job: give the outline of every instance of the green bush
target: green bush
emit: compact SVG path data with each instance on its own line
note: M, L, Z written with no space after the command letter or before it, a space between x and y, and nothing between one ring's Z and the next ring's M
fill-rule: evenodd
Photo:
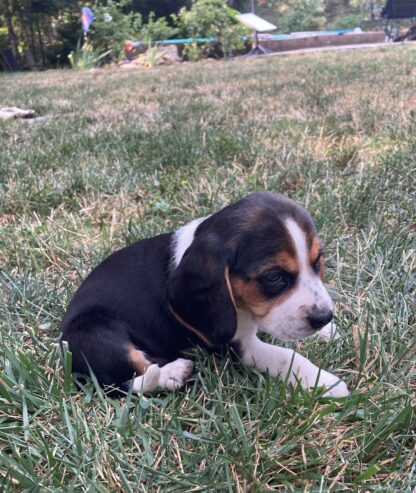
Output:
M124 42L128 39L132 39L142 26L142 19L140 14L132 12L126 14L123 10L131 5L131 0L108 0L104 6L98 3L92 8L96 18L92 24L90 34L88 35L89 41L94 51L100 53L110 51L110 56L105 60L117 61L122 57Z
M298 0L295 4L292 9L283 15L279 24L279 30L284 32L315 31L322 30L325 26L326 22L325 13L325 9L323 0Z
M122 57L124 41L131 39L149 42L162 39L169 39L178 33L178 29L170 26L164 17L155 19L155 14L151 12L147 23L143 24L142 18L139 13L131 12L127 13L125 12L131 4L131 0L108 0L106 5L96 4L93 10L96 17L91 26L91 32L88 37L94 52L100 53L110 51L110 55L106 57L106 60L117 61Z
M68 59L72 68L76 70L87 70L97 66L101 60L111 54L110 50L101 54L94 52L92 46L87 43L82 44L80 39L77 44L76 49L70 52Z
M352 29L357 27L361 27L366 17L361 13L355 14L350 14L338 19L334 20L330 25L330 29Z
M244 49L244 42L243 37L249 33L236 18L238 12L228 6L224 0L194 0L190 10L182 8L177 16L174 17L177 22L182 34L194 38L201 38L212 37L217 39L216 43L197 44L189 45L185 47L185 54L194 59L206 56L228 56L233 52Z
M142 25L139 31L135 37L141 41L146 41L150 40L154 41L159 40L170 39L178 33L179 29L169 25L165 17L155 19L155 15L154 12L151 12L147 23Z

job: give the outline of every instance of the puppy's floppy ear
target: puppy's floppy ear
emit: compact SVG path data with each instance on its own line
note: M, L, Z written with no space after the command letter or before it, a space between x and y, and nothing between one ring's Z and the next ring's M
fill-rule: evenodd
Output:
M209 346L220 346L230 342L236 332L237 324L237 316L228 276L228 257L217 237L211 234L201 234L195 238L191 245L186 251L179 265L172 273L168 285L168 296L171 309L176 318L197 335Z

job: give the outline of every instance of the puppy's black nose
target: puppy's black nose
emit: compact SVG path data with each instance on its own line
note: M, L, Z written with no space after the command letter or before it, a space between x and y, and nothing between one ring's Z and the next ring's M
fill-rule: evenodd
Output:
M330 322L331 321L333 317L333 313L331 310L327 310L321 311L315 310L307 317L308 321L313 329L320 329Z

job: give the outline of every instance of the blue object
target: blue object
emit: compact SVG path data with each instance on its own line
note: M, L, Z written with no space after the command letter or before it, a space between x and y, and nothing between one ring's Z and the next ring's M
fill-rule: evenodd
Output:
M161 40L155 41L155 44L184 44L196 42L202 43L207 42L213 42L217 40L217 38L213 37L209 37L211 38L189 38L179 39Z
M89 7L83 7L82 10L82 28L84 32L88 32L91 24L95 19L96 18L92 11Z
M173 44L185 44L197 42L198 43L208 43L217 41L217 37L211 37L209 38L191 38L177 39L159 40L152 42L156 45ZM273 35L269 35L263 39L260 34L260 41L273 40L288 39L292 39L300 36L295 36L292 34L277 34ZM315 32L313 35L331 35L335 34L342 35L353 31L349 29L344 29L342 30L331 30ZM242 36L242 39L247 39L247 36ZM138 42L139 45L142 42Z

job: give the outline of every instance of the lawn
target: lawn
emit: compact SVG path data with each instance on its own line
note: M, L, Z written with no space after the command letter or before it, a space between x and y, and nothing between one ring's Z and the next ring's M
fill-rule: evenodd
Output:
M205 62L144 70L108 70L80 73L63 70L0 76L0 106L34 107L41 118L32 122L19 120L0 123L0 490L36 492L140 492L389 491L411 492L416 486L415 443L416 367L415 363L416 177L416 47L409 44L400 47L287 57ZM175 229L194 218L215 211L251 191L270 190L288 194L312 212L326 245L326 281L333 296L341 339L329 343L316 339L290 344L315 363L347 380L352 396L334 401L302 390L285 387L282 381L245 368L236 356L210 356L195 350L196 371L184 389L112 400L88 382L80 392L74 385L68 367L69 358L61 359L58 349L59 323L72 294L89 271L109 253L135 240Z

